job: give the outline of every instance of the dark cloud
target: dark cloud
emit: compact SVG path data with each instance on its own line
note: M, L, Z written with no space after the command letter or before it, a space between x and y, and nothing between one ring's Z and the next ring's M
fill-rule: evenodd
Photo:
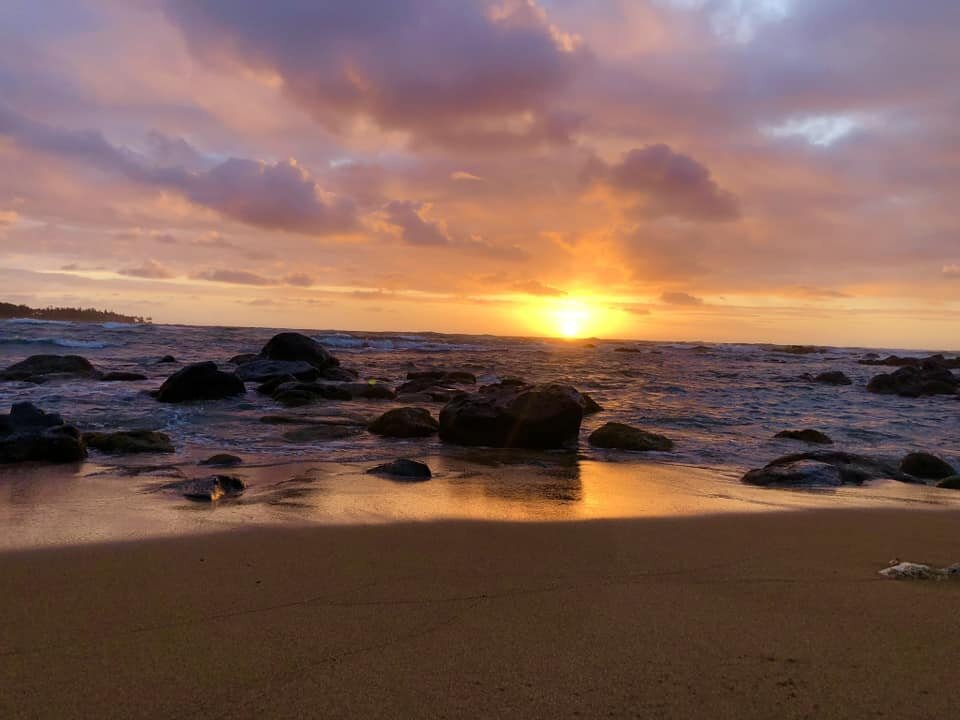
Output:
M733 194L720 188L712 178L709 169L689 156L675 152L668 145L656 144L628 151L617 164L608 165L597 159L589 164L585 174L588 179L598 180L636 203L633 210L639 215L649 217L674 217L698 221L725 221L737 219L740 214L738 202Z
M561 297L567 295L566 292L557 288L545 285L539 281L533 280L519 281L514 283L509 287L512 291L530 295L550 297Z
M134 277L149 279L169 279L175 277L175 273L156 261L148 258L144 263L139 266L121 269L117 271L119 274Z
M544 10L533 0L476 0L468 2L443 0L369 0L353 3L300 0L163 0L169 17L180 28L194 54L214 62L226 62L279 75L286 94L324 126L338 131L356 117L368 117L384 129L409 131L417 142L445 144L504 144L566 141L573 118L548 107L551 96L565 86L585 57L576 38L551 25Z
M673 291L669 291L663 293L660 297L661 302L668 305L681 306L697 306L705 304L703 299L684 292Z
M425 204L411 201L394 201L389 203L384 207L383 212L387 222L399 228L402 241L410 245L425 246L437 246L449 244L449 239L438 223L423 218L422 212L425 208Z
M229 284L264 286L275 284L270 279L248 271L216 269L197 273L194 277L198 279Z
M177 192L193 202L245 223L260 227L309 234L328 234L351 230L356 224L356 209L350 200L324 193L306 170L291 159L270 163L238 158L230 158L204 171L191 170L181 165L167 166L153 164L149 159L128 149L111 145L100 132L89 130L78 131L55 128L20 117L0 106L0 136L11 136L19 145L65 158L77 160L120 175L140 184Z

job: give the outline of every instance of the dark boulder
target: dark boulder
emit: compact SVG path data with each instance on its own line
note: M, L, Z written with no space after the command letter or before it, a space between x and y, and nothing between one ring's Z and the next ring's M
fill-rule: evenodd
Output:
M800 430L786 430L779 432L774 436L775 438L795 440L809 443L820 444L833 444L833 440L825 434L815 429L804 429Z
M225 497L234 497L242 494L245 489L245 482L237 476L217 474L204 478L195 479L172 484L166 487L179 491L186 499L202 502L214 502Z
M841 386L851 385L852 381L846 374L841 371L827 371L814 376L812 380L817 383L830 385Z
M407 481L423 481L431 479L432 473L430 469L426 464L403 458L368 469L367 473L387 476L395 479Z
M603 409L588 393L583 392L580 393L582 400L581 404L582 406L584 415L590 415L602 411Z
M857 361L860 365L902 367L907 366L920 367L926 364L936 365L950 369L960 369L960 357L950 358L949 359L940 354L929 356L924 358L910 357L904 357L891 355L881 359L875 354L871 354Z
M356 370L340 367L329 367L321 370L319 379L336 382L354 382L359 378L359 374Z
M407 372L407 380L428 380L435 384L476 384L477 380L476 376L472 373L460 370L443 370L436 369L432 370Z
M960 475L952 475L942 479L936 483L937 487L945 489L960 490Z
M396 395L395 391L386 385L371 380L372 381L360 383L356 382L339 384L339 388L349 393L353 399L383 399L390 400L395 399Z
M298 382L297 378L289 375L285 376L280 376L272 378L259 385L256 389L256 393L264 395L272 395L277 391L280 386Z
M274 400L288 407L297 407L312 404L324 399L331 400L351 400L353 397L350 392L335 384L293 382L283 384L277 387L272 396Z
M941 458L925 452L911 452L900 461L899 470L911 476L925 480L940 480L956 474L956 469Z
M291 376L300 381L308 381L317 379L320 374L316 367L305 361L283 361L264 359L260 358L250 361L239 366L235 372L236 376L245 382L265 382L273 379Z
M216 364L208 361L189 365L171 375L162 385L154 397L161 402L176 403L205 400L216 400L243 394L245 390L244 384L236 375L219 371Z
M892 373L878 375L871 379L867 387L868 391L880 394L894 394L905 397L919 397L945 394L954 395L960 391L960 381L950 370L937 360L928 358L919 365L909 365L901 367Z
M440 436L443 441L461 445L478 446L536 448L560 448L576 444L583 415L582 397L576 389L568 385L547 384L531 386L513 386L493 385L484 387L476 394L464 394L453 398L440 412Z
M294 361L303 361L320 370L339 365L339 361L334 357L319 343L303 334L292 332L287 332L276 335L268 341L259 354L264 358L273 360Z
M673 449L673 442L665 436L645 431L622 423L608 422L591 434L588 439L589 443L595 447L636 451L669 451Z
M224 453L219 453L197 463L200 465L216 467L233 467L242 464L243 462L242 458L232 454Z
M32 461L64 463L83 460L87 455L85 446L79 432L74 426L65 424L61 416L55 413L46 413L30 403L22 402L13 405L9 414L0 415L0 463L10 463Z
M146 430L134 430L108 433L100 432L89 432L83 433L83 439L87 446L108 454L161 453L173 453L175 449L169 437L164 433Z
M0 381L24 381L36 383L42 383L51 379L95 379L100 377L100 373L85 357L74 355L35 355L12 365L0 372Z
M246 364L254 361L260 359L259 355L255 353L243 353L231 357L227 362L238 366Z
M140 373L123 371L113 371L105 374L100 377L100 380L106 382L143 381L148 379L147 376Z
M171 355L165 355L158 359L156 364L174 364L179 363L177 359Z
M860 485L868 481L879 479L892 479L909 483L917 483L916 479L903 473L887 463L872 458L839 451L813 451L784 456L773 461L762 468L747 472L742 478L743 483L762 486L823 486Z
M439 429L439 424L426 409L414 407L403 407L389 410L371 423L367 429L372 433L388 437L404 438L421 437L429 436L437 433Z

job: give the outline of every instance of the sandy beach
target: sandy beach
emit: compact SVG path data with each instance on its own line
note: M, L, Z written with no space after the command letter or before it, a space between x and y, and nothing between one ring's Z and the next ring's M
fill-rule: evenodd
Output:
M0 555L0 718L488 717L943 718L953 715L960 583L885 580L876 573L893 558L944 564L960 561L959 513L894 510L838 510L666 519L546 523L437 522L353 527L253 528L212 535L12 552Z

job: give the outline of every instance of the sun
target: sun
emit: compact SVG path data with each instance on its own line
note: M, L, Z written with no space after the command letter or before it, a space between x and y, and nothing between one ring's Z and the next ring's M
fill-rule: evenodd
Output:
M570 302L553 311L553 318L557 335L565 338L572 339L583 337L589 325L593 314L588 306L581 302Z

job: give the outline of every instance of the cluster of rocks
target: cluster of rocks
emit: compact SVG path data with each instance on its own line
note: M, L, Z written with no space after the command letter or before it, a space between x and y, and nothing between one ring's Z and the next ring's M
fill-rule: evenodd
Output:
M16 381L40 384L56 380L73 380L82 379L108 382L125 381L142 381L148 378L141 373L123 371L101 372L85 357L74 355L34 355L12 365L0 372L0 381Z
M87 457L86 447L79 431L75 426L67 424L59 414L46 412L27 402L13 404L9 414L0 415L0 463L10 463L36 461L67 463L80 461Z
M924 358L908 357L904 357L893 355L882 358L875 354L870 354L857 361L858 364L870 366L884 366L901 367L910 366L919 367L927 363L931 363L951 369L960 369L960 357L947 359L944 355L940 354L932 355Z
M954 468L944 460L928 453L914 452L906 455L897 466L875 458L839 451L814 451L783 456L758 469L750 470L741 478L744 483L761 486L792 487L859 485L871 480L890 479L913 484L926 484L931 481L941 488L960 489L960 476Z
M918 397L938 395L955 395L960 393L960 379L951 370L952 364L941 356L934 356L915 363L903 365L893 372L878 375L871 379L867 387L868 391L880 394L893 394L905 397Z

